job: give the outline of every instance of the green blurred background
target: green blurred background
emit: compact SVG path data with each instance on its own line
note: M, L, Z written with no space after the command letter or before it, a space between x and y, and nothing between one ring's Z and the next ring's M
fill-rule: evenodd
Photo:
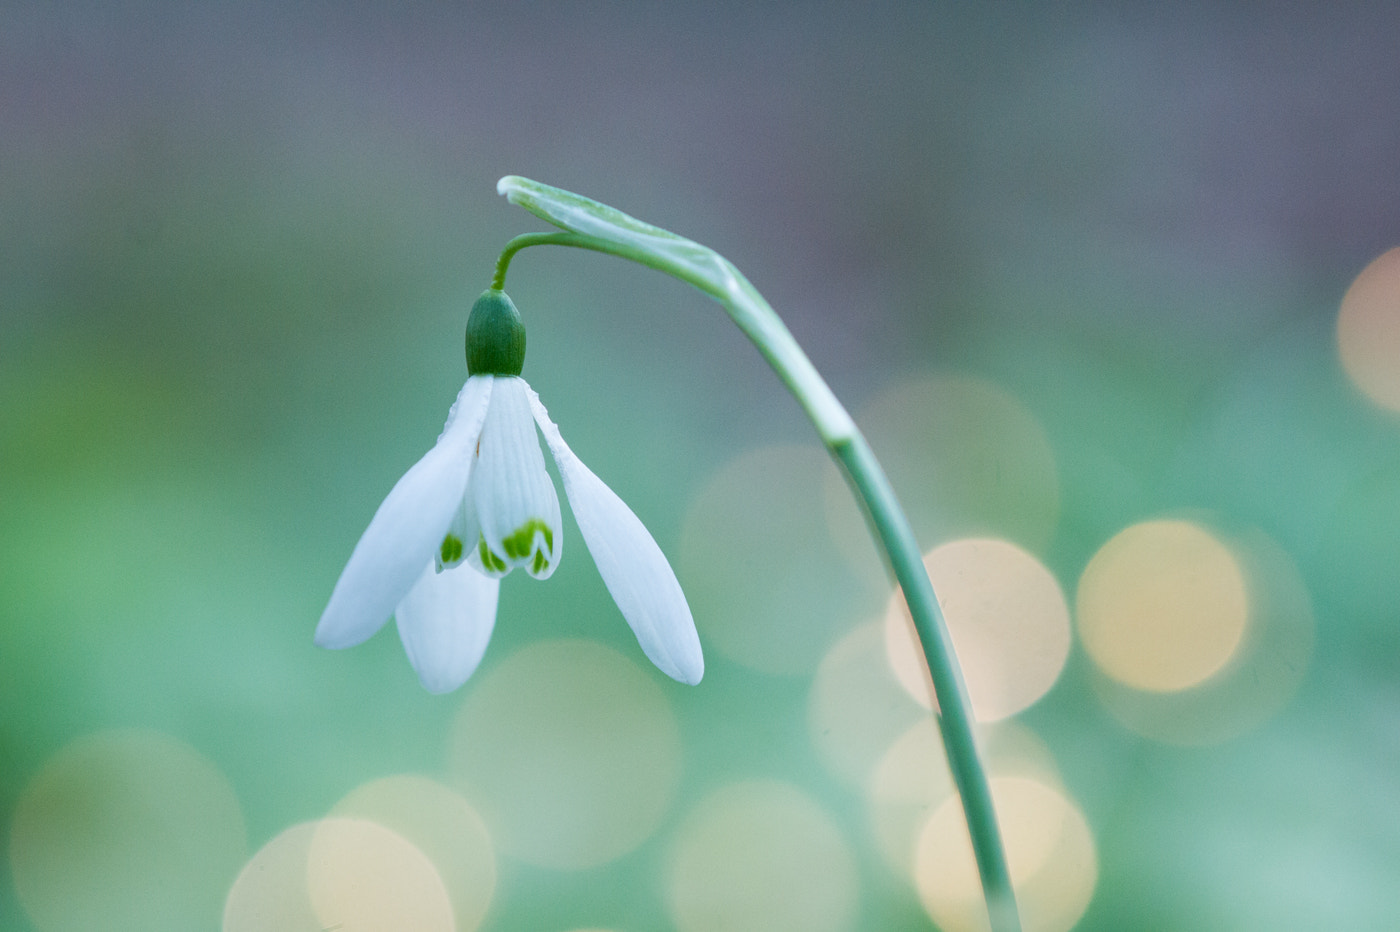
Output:
M458 693L436 698L419 688L391 626L354 651L317 651L310 636L342 565L387 489L433 441L465 373L461 331L503 242L542 225L494 195L496 178L514 172L581 192L710 245L732 259L776 307L882 455L948 593L980 578L958 605L985 737L1032 930L1400 928L1400 416L1358 391L1338 358L1338 307L1359 272L1400 240L1400 17L1391 6L525 3L11 4L0 6L0 833L0 927L20 931L226 929L877 929L977 927L945 776L924 710L894 673L901 621L858 515L794 402L711 301L660 275L593 254L531 249L514 262L510 290L530 329L526 374L575 450L649 525L689 593L709 665L698 688L676 685L646 664L566 517L566 560L548 583L509 576L484 666ZM1371 314L1382 382L1399 367L1400 286L1389 272L1390 311Z

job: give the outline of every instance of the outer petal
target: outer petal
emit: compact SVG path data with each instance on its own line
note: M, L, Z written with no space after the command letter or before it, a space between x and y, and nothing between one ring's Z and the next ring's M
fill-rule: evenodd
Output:
M474 498L482 539L490 554L479 554L486 570L499 577L515 567L523 567L533 576L542 580L553 573L562 551L562 524L557 493L547 472L530 411L529 388L519 377L498 377L496 382L487 418L482 431L477 463L468 491Z
M671 678L692 685L700 682L704 669L702 652L692 615L677 579L657 544L634 513L572 453L534 392L530 391L531 408L563 478L565 491L586 544L605 583L648 658Z
M491 377L469 377L455 403L436 445L401 478L384 500L357 544L334 589L315 633L316 645L337 649L357 645L375 633L386 621L413 586L439 546L465 490L472 463L471 453L481 432L494 381Z
M463 684L475 670L482 658L493 630L498 602L499 580L490 578L466 565L439 571L431 561L395 612L396 624L407 655L424 688L435 694L450 692Z

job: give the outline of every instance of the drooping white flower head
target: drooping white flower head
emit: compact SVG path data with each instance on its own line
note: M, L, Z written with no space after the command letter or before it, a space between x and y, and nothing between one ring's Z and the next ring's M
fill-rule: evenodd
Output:
M688 604L669 563L635 514L573 454L536 394L519 375L524 353L524 332L514 307L502 291L488 291L475 303L468 326L468 378L451 409L438 442L392 488L353 551L316 629L315 642L324 648L347 648L370 638L393 614L408 657L425 688L437 694L457 689L478 667L494 626L500 579L518 566L539 580L551 576L562 554L562 522L557 495L545 467L535 427L544 435L582 534L605 583L648 658L667 675L688 685L700 682L704 659Z

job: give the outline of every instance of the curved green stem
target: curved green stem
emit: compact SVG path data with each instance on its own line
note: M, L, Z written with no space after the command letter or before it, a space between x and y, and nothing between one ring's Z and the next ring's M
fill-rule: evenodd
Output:
M959 790L994 932L1021 928L989 785L977 753L966 689L944 619L913 533L885 473L862 435L858 434L849 442L830 447L832 454L843 466L868 511L902 589L929 669L940 709L939 724L952 775Z
M572 232L523 234L509 241L498 259L492 287L503 291L508 264L518 251L533 245L558 245L586 249L621 257L680 279L711 295L727 308L731 317L757 347L807 412L826 444L849 438L855 433L854 423L776 314L758 292L730 265L731 276L719 283L690 265L673 261L670 257L613 240Z
M578 238L574 233L536 233L520 235L509 241L503 249L497 261L491 285L494 290L503 291L510 261L519 251L530 246L554 244L559 245L575 245L573 241Z
M977 752L968 697L944 619L910 527L885 474L862 434L770 305L730 262L710 249L578 195L515 176L503 177L497 189L514 202L561 228L566 232L526 234L509 241L498 260L492 287L503 290L509 263L517 252L532 245L559 245L592 250L628 259L685 281L716 299L761 352L811 418L824 444L842 468L865 508L906 599L931 676L940 710L938 721L950 767L964 809L993 932L1020 932L1020 922L988 781Z

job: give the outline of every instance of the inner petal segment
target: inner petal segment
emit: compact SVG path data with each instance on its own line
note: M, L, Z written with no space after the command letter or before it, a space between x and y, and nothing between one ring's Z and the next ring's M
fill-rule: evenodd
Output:
M470 559L489 575L503 575L516 567L522 567L535 578L547 578L557 565L561 548L561 523L558 497L547 471L523 379L498 376L478 448L477 460L468 489L480 525L478 543Z

